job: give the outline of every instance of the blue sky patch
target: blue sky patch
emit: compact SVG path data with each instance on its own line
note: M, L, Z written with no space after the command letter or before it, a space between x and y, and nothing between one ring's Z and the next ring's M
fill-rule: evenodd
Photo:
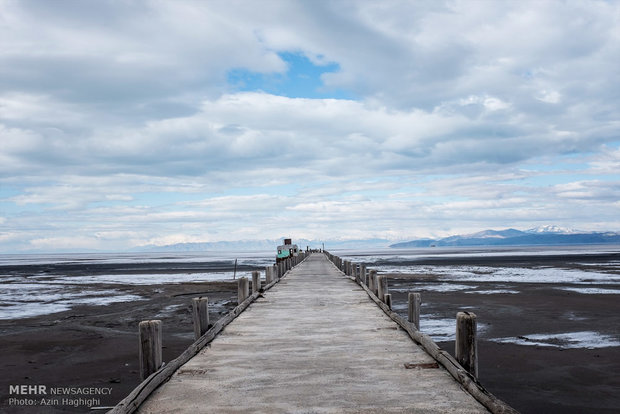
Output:
M236 91L261 91L272 94L291 98L334 99L352 99L352 95L345 91L338 89L325 87L321 78L321 74L340 71L340 67L337 63L331 62L324 65L316 65L308 59L305 55L300 53L283 52L278 54L287 64L288 69L286 73L261 73L242 68L234 69L228 72L227 80L229 85Z

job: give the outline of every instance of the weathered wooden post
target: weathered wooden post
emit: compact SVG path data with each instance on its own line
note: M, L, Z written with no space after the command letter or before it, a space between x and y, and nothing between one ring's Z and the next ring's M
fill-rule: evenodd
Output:
M192 309L194 332L195 340L199 339L208 329L209 324L208 303L208 298L204 297L192 298Z
M160 368L162 364L162 324L161 320L148 320L139 322L139 339L140 345L139 350L140 372L140 378L142 381Z
M360 284L367 285L367 275L366 266L362 264L360 270Z
M477 339L476 336L477 327L476 316L473 312L458 312L456 319L456 331L455 354L456 360L471 374L476 378L478 377Z
M391 311L392 309L392 296L390 293L386 293L385 295L384 293L384 302L388 307Z
M258 271L252 271L252 292L255 293L260 291L261 287L261 283L260 272Z
M269 285L272 281L272 271L273 267L271 266L266 266L265 269L265 275L266 285Z
M377 296L380 300L385 302L385 295L389 293L388 290L388 280L387 276L381 275L376 277L377 283Z
M408 292L408 322L413 324L417 330L420 330L420 317L421 297L421 293Z
M376 297L378 293L377 288L377 273L375 269L371 270L370 271L369 289L370 289Z
M241 304L249 295L249 282L247 277L241 277L238 281L238 304Z

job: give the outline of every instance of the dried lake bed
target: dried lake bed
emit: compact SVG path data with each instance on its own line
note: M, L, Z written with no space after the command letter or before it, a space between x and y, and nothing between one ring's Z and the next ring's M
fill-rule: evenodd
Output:
M333 252L340 256L368 266L390 276L389 283L396 311L405 314L407 292L422 292L421 330L429 334L446 350L453 352L456 311L469 309L478 315L480 366L480 381L492 392L523 412L616 412L620 402L620 251L618 246L579 247L564 248L432 249ZM237 278L274 262L271 252L246 254L166 254L35 256L0 256L0 327L3 355L0 359L3 374L0 397L5 405L9 384L46 384L50 386L112 387L112 393L101 401L102 406L113 405L137 385L137 323L144 319L162 319L164 324L164 360L169 361L181 353L193 340L190 312L191 297L202 295L210 297L212 321L236 305L236 284L233 278L234 257L239 256ZM85 407L38 407L40 412L83 412ZM11 412L37 412L37 407L11 407Z

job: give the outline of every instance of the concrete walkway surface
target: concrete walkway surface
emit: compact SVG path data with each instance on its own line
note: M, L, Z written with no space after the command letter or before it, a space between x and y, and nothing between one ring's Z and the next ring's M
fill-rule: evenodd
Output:
M205 348L177 371L168 382L159 387L139 408L140 413L403 413L488 413L486 409L469 394L442 368L406 368L405 364L431 364L435 361L412 341L406 333L371 301L363 289L347 278L322 254L316 252L290 271L281 281L252 304Z

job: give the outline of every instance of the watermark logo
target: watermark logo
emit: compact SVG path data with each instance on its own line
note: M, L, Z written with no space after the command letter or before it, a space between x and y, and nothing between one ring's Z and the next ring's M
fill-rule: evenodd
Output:
M50 387L42 384L34 385L17 385L9 385L9 397L5 402L10 406L60 406L83 407L93 407L101 405L101 396L111 395L113 389L109 387Z

